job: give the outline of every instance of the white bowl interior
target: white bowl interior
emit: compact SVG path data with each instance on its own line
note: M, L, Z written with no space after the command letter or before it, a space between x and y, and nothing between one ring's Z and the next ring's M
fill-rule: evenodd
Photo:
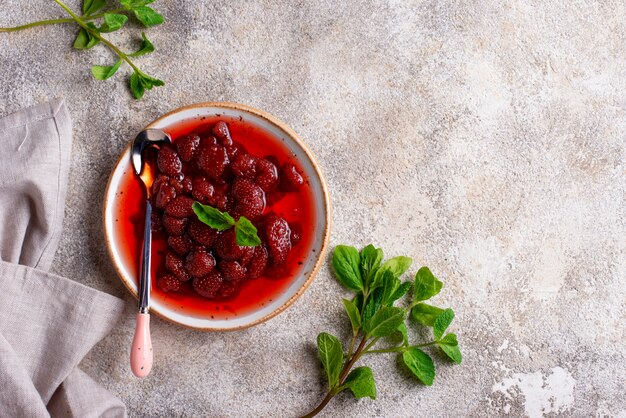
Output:
M312 250L292 281L284 292L260 308L247 314L229 319L219 319L201 318L175 311L153 299L151 303L151 309L166 318L189 327L210 330L224 330L241 328L259 322L281 308L297 295L315 269L317 261L323 256L322 251L326 237L327 221L327 202L323 181L306 150L287 133L277 125L255 114L243 110L226 107L210 106L201 106L192 108L186 108L164 117L148 127L162 129L185 120L206 116L222 115L234 117L242 117L248 122L256 124L278 138L282 139L284 143L297 157L309 180L314 199L315 215L315 226ZM113 202L125 170L131 170L129 151L128 147L111 175L107 192L105 197L104 220L105 233L110 243L109 248L114 263L122 279L135 295L137 294L137 266L124 259L119 249L121 240L124 240L123 233L117 229L114 221Z

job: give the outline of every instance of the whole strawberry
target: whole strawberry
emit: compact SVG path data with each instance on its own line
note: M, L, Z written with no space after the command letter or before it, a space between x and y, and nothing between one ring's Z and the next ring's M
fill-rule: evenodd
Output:
M175 142L177 149L179 157L183 162L190 162L194 157L197 149L200 142L200 136L193 134L189 134L179 139Z
M265 192L269 192L275 187L278 182L278 171L276 167L273 163L266 159L261 159L257 161L256 169L257 173L255 181Z
M194 213L192 207L194 200L186 196L177 196L166 206L165 213L169 216L180 218L191 217Z
M191 220L188 229L189 236L198 243L211 248L214 246L219 235L218 231L212 228L195 218Z
M265 223L265 234L270 256L274 265L280 265L284 263L291 249L291 240L290 242L291 231L289 225L284 219L277 216L270 216Z
M242 282L246 277L247 273L247 269L240 264L239 262L235 261L222 261L217 265L225 280L238 283Z
M158 168L161 173L171 176L177 176L181 172L182 168L182 164L176 152L172 147L165 145L158 151L157 162Z
M191 276L195 278L204 276L211 272L214 268L216 263L214 257L209 253L201 249L197 249L187 255L185 263L185 268L189 274Z
M209 274L205 276L195 278L193 281L193 287L196 292L201 296L208 298L214 298L219 295L220 290L224 281L223 277L218 270L215 270Z
M182 282L172 274L167 274L157 279L157 286L165 292L175 292L179 291L182 285Z
M234 213L239 216L242 215L249 219L256 220L262 215L265 208L265 194L261 188L249 179L242 178L235 181L232 188L232 194L235 207L234 208Z
M167 270L169 271L181 281L188 281L191 277L184 267L184 263L182 258L174 252L168 252L166 256L166 260L165 265Z

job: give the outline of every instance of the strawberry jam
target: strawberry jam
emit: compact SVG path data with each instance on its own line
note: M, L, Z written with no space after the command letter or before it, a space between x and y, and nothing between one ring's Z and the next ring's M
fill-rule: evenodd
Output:
M282 294L297 275L312 251L315 222L314 201L309 182L299 162L281 140L253 123L237 118L221 116L189 120L165 129L174 143L144 156L154 168L155 178L151 189L153 209L152 298L172 310L201 318L227 319L247 314L262 307ZM116 225L126 238L120 249L124 257L134 265L139 266L143 225L145 192L140 181L129 168L124 174L115 202ZM238 246L234 229L218 231L199 221L190 205L196 201L229 213L235 220L244 215L257 229L261 244L257 246Z

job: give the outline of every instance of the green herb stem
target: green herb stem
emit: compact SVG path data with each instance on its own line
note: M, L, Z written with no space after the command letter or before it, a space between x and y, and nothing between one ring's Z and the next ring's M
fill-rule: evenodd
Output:
M356 337L358 336L358 331L354 333L350 343L347 357L349 358L351 357L353 348L356 341Z
M0 32L14 32L31 28L48 25L67 23L72 23L76 22L74 18L61 18L57 19L53 19L37 21L22 25L14 27L0 28ZM87 21L96 20L104 17L105 13L101 13L88 16L82 16L81 19L86 22ZM119 13L125 11L125 9L115 9L105 12L108 13Z
M427 386L432 386L435 378L435 365L430 355L422 347L437 345L449 359L458 364L463 360L455 333L445 333L455 317L452 308L444 309L423 303L439 293L443 285L427 267L421 267L415 275L414 284L408 281L402 282L399 278L411 267L412 259L404 256L393 257L383 263L384 252L370 244L359 251L354 247L339 244L334 251L332 261L333 272L339 283L356 294L353 298L342 300L353 333L348 350L344 351L342 343L336 336L323 332L317 337L318 353L329 382L329 390L317 407L302 418L314 417L338 394L344 391L350 391L355 399L369 398L376 399L377 389L372 369L366 366L354 367L364 354L395 353L411 375ZM433 328L434 340L416 345L409 345L408 322L412 316L417 323ZM375 349L381 338L402 336L402 343L380 344L387 347ZM413 292L411 302L401 304L407 308L393 305L405 297L412 288ZM353 352L357 340L361 341Z
M366 352L374 345L375 345L379 338L374 338L364 349L363 351Z
M38 21L18 26L14 27L0 28L0 32L13 32L27 29L40 26L63 23L70 23L74 22L74 19L68 18L63 18L61 19L55 19Z
M344 383L347 376L349 372L361 356L365 347L368 338L364 336L360 343L355 352L350 359L345 365L339 377L338 382L335 387L331 388L327 394L317 407L308 413L302 416L301 418L311 418L315 416L324 409L324 408L337 393L337 389L341 387Z
M344 367L339 377L339 382L337 386L341 386L343 384L346 377L353 366L360 357L367 341L367 337L364 336L361 341L354 354Z
M413 301L405 310L406 313L409 314L410 314L412 309L419 304L423 302L424 301L417 300L419 301Z
M360 309L361 315L362 315L365 309L365 308L367 301L368 296L369 298L369 293L365 291L363 292L362 305Z
M325 408L325 407L335 395L334 391L329 391L325 397L319 405L314 409L308 413L302 416L301 418L311 418L315 416Z
M362 354L371 354L386 353L403 352L411 348L420 348L433 345L437 343L437 341L433 341L426 343L417 345L409 346L399 346L391 348L386 349L372 350L364 350Z
M122 59L128 63L136 72L140 74L144 74L139 68L135 66L128 56L113 44L100 35L97 31L95 31L91 28L76 14L66 5L62 1L58 0L53 0L60 6L74 19L74 21L93 36L98 39L106 45L113 51Z
M363 355L364 354L370 354L385 353L389 353L400 352L406 350L407 347L399 346L400 347L395 347L387 349L372 350L364 351Z
M127 54L123 52L113 44L101 36L98 32L91 29L87 27L86 30L90 32L93 36L97 38L106 45L112 50L122 59L128 63L136 72L140 74L145 75L130 59ZM54 0L57 1L59 0Z

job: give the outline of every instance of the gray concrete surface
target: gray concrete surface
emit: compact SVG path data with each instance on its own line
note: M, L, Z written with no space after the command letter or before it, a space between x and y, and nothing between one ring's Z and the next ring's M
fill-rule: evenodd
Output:
M209 334L187 330L156 319L152 327L157 363L151 378L140 382L129 374L127 354L133 329L134 304L113 271L103 244L100 206L109 171L131 136L151 119L178 106L201 101L236 101L264 109L287 122L309 143L327 175L334 206L332 245L377 243L390 255L405 254L428 266L447 284L439 300L457 311L456 329L465 355L462 367L452 367L438 359L437 381L431 389L412 382L389 357L369 358L377 380L379 397L375 402L340 396L327 409L324 417L505 416L626 417L626 255L626 95L626 8L621 1L380 1L376 2L158 1L154 4L168 17L166 25L147 31L158 51L137 61L143 69L168 83L138 102L131 99L121 74L106 82L92 80L88 66L114 62L103 46L84 53L70 49L75 29L68 25L0 35L0 115L61 95L67 99L74 123L73 159L64 233L53 271L126 299L129 316L83 362L81 367L126 402L131 416L296 416L318 403L325 388L313 346L318 331L348 332L339 299L343 292L324 267L309 290L293 307L269 322L241 332ZM0 26L63 14L52 1L3 1ZM129 38L126 32L111 37L125 44Z

